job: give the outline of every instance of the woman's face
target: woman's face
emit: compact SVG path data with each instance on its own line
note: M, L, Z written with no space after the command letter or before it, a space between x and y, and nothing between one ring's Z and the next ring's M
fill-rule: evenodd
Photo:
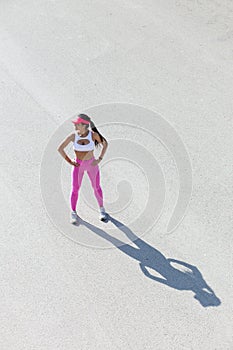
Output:
M86 124L80 123L76 124L75 123L75 128L79 135L80 134L84 134L87 130Z

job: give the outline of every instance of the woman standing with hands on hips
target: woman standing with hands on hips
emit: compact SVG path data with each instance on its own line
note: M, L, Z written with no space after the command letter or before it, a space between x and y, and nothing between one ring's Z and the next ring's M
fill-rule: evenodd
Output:
M79 114L75 120L71 120L75 128L74 132L67 136L65 140L60 144L57 150L67 162L73 166L72 173L72 187L70 195L71 217L71 223L74 224L78 223L79 216L76 211L76 207L78 199L78 195L81 185L84 172L86 171L90 179L93 190L98 203L100 212L99 219L106 222L107 214L103 205L103 194L100 182L100 172L98 164L102 160L108 146L107 140L102 136L89 116L85 114ZM73 142L73 149L76 156L76 160L72 161L65 152L64 149L70 142ZM99 146L101 143L103 147L101 153L98 159L95 159L93 152L94 150L94 146Z

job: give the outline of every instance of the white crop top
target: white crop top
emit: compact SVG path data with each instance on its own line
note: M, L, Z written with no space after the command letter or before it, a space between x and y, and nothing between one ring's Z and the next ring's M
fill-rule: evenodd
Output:
M82 137L78 135L77 131L75 131L75 138L73 144L73 149L77 151L93 151L94 149L95 142L92 139L92 132L90 129L89 132L87 136L86 137ZM89 143L85 144L80 144L77 142L82 140L89 140Z

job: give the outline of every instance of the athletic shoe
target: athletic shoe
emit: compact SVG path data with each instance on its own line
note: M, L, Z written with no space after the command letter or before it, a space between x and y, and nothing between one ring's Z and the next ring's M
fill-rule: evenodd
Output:
M99 219L102 221L106 221L107 217L107 213L105 212L105 208L104 207L100 207L100 212Z
M70 222L73 224L78 224L79 222L79 216L78 216L76 211L72 211L71 214L71 218Z

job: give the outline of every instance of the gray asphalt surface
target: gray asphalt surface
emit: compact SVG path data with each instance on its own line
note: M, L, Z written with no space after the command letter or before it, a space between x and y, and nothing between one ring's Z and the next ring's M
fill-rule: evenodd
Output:
M16 0L0 2L0 87L1 159L0 178L1 208L0 349L5 350L73 350L158 349L231 350L233 346L233 306L232 173L233 41L233 4L231 0L167 1L43 1ZM47 145L59 127L60 140L73 130L71 123L63 124L76 113L84 113L89 111L99 129L109 141L109 148L101 168L101 181L106 201L105 206L114 219L106 224L99 221L96 201L86 176L84 180L78 209L87 224L76 229L69 224L69 206L70 166L64 161L62 165L62 179L63 203L54 196L46 207L41 194L41 169ZM176 165L167 149L141 129L134 130L132 125L117 124L124 111L127 124L127 112L131 107L138 111L144 108L162 116L182 140L189 155L192 172L192 193L183 219L171 234L166 234L167 226L176 202L180 185ZM152 189L147 187L146 175L136 162L141 149L154 157L163 171L156 170L153 190L159 195L154 197L154 210L163 201L162 173L165 181L166 198L162 214L155 225L145 233L153 206L141 216L140 224L134 229L133 224L140 214ZM114 142L118 138L122 159L113 160L117 149ZM49 165L61 159L55 147ZM130 149L130 141L139 147L132 155L123 152ZM49 214L49 204L54 206L57 222ZM143 116L139 114L135 118L135 126ZM106 125L99 125L104 114ZM111 115L116 124L108 124ZM47 181L52 184L54 174ZM64 226L60 229L60 217Z

